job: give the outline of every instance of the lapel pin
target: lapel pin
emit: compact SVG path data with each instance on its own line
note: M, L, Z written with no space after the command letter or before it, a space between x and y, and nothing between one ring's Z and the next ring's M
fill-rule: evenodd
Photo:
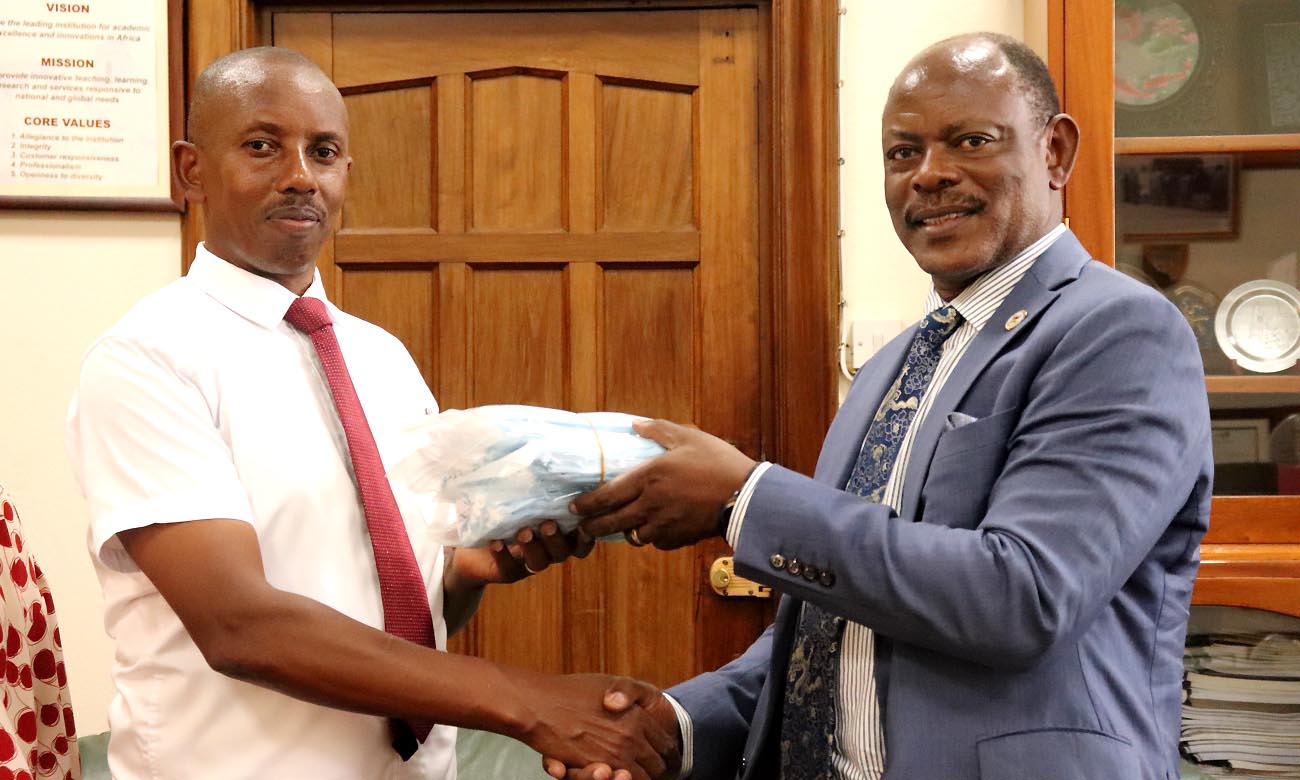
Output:
M1027 311L1023 309L1012 314L1007 320L1005 324L1005 330L1010 331L1020 324L1024 320L1027 315Z

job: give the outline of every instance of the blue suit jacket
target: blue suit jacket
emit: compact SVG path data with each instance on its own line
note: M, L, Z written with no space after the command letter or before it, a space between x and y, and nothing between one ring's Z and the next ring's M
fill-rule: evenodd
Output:
M880 660L888 671L883 690L887 780L1148 780L1176 778L1182 656L1191 589L1209 513L1212 464L1204 375L1195 339L1180 313L1159 294L1094 261L1068 231L1042 255L967 349L917 433L898 514L842 491L871 418L898 370L914 330L903 333L863 367L826 437L814 480L774 465L757 482L736 552L737 572L785 592L773 626L737 661L670 690L694 718L695 779L776 778L784 671L802 600L869 626L887 639ZM835 573L829 588L772 565L777 554ZM1007 330L1008 317L1023 309L1024 320Z

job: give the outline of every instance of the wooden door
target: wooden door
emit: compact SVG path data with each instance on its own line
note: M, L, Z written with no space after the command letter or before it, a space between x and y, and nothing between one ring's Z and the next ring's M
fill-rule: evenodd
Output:
M695 423L758 456L761 428L758 76L759 13L753 8L632 12L394 13L275 13L272 40L311 55L341 87L349 107L354 165L342 229L322 267L332 296L343 308L384 326L405 341L444 409L518 402L581 410L616 410ZM521 585L492 589L479 614L453 649L546 671L611 671L667 685L730 660L762 630L762 604L718 599L707 586L707 565L727 549L721 542L672 553L602 543L590 559L551 570Z

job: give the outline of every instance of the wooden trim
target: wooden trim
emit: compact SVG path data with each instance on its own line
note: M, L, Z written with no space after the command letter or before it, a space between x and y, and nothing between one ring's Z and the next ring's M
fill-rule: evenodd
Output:
M1048 50L1047 61L1049 71L1058 89L1058 96L1064 105L1066 100L1065 89L1066 80L1065 67L1065 0L1048 0L1047 23L1047 46Z
M186 37L186 18L183 0L169 0L168 5L169 26L167 31L169 52L168 70L170 147L172 143L185 138L185 122L187 106ZM174 171L170 171L170 211L184 212L187 205L181 183ZM168 160L169 170L171 157L169 148Z
M1229 544L1208 539L1201 547L1201 562L1194 587L1193 603L1198 604L1263 609L1300 617L1300 526L1291 518L1256 511L1249 520L1221 530L1218 535L1237 537ZM1237 498L1229 502L1215 502L1237 507L1244 499ZM1212 518L1211 527L1213 532L1216 522L1223 526L1222 517Z
M760 0L337 0L274 0L270 2L257 2L258 7L270 13L279 11L308 12L372 12L465 11L476 12L549 11L632 10L694 10L758 6Z
M1300 375L1206 375L1206 382L1208 393L1228 394L1293 393L1300 397Z
M181 211L179 204L170 198L62 197L0 196L0 209L46 210L69 211L125 211L162 212L176 213ZM177 185L173 181L172 188L173 193L177 193Z
M1152 154L1191 154L1274 151L1293 152L1300 148L1300 133L1292 134L1192 136L1122 137L1115 138L1115 153L1129 155Z
M774 157L772 150L772 46L762 44L773 40L771 5L762 5L758 8L760 44L758 48L759 161L758 170L758 250L761 261L759 265L759 300L765 302L773 302L773 236L770 227L773 223L773 197ZM765 389L774 387L773 345L775 341L773 306L765 304L759 308L759 386ZM758 460L770 458L768 451L776 442L776 400L773 392L761 392L759 399L760 438Z
M419 87L434 89L435 77L422 77L388 82L382 82L362 84L345 87L339 87L339 93L345 97L355 95L407 89Z
M1291 544L1300 543L1300 503L1295 496L1215 496L1212 505L1210 527L1203 541L1204 545L1221 544ZM1300 560L1296 560L1296 574L1300 577Z
M1205 576L1214 577L1230 569L1243 575L1264 576L1281 574L1278 569L1287 569L1292 574L1300 561L1300 543L1281 544L1265 543L1205 543L1201 545L1202 567L1206 568Z
M763 457L810 474L819 453L821 439L836 410L835 356L836 330L835 305L839 290L837 223L839 210L837 77L838 11L836 0L755 0L749 3L720 0L522 0L514 2L331 3L258 3L253 0L187 0L187 84L216 57L262 42L270 36L270 12L278 8L325 11L429 8L466 10L636 8L698 8L757 5L769 38L763 54L763 79L759 88L761 149L760 180L763 214L760 246L771 303L763 312L770 365L771 409L764 422ZM203 230L200 209L190 209L182 220L182 269L187 268ZM348 242L339 241L340 261Z
M1065 214L1073 231L1093 256L1111 266L1115 264L1114 185L1114 122L1113 99L1114 62L1110 53L1114 51L1113 4L1084 0L1059 0L1062 4L1062 33L1059 39L1049 36L1049 61L1061 60L1064 78L1062 107L1080 123L1082 134L1078 162L1065 192Z
M836 305L840 285L837 225L839 212L837 62L838 8L832 0L773 0L771 61L773 70L771 103L773 243L773 356L776 414L773 446L767 449L770 459L811 475L819 454L821 439L836 411L835 350L837 340Z
M481 263L530 263L604 262L609 263L672 262L694 264L700 255L700 233L693 231L666 234L619 232L592 234L561 233L439 234L429 231L378 231L371 233L345 230L337 233L335 263L415 263L435 261L455 261Z
M1293 576L1271 577L1206 577L1203 569L1194 586L1192 603L1197 605L1220 606L1261 609L1300 617L1300 579Z

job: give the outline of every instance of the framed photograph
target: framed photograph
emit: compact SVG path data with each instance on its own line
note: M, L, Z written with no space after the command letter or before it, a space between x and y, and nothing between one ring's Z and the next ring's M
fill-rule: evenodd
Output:
M1235 157L1229 154L1203 154L1199 155L1124 155L1116 158L1117 223L1126 241L1154 242L1201 239L1226 239L1236 237L1238 228L1237 172Z
M170 171L170 144L182 135L182 0L133 0L129 2L29 2L0 4L0 208L151 210L181 210L182 199Z
M1270 456L1269 423L1267 419L1211 419L1214 463L1250 463L1269 462Z

